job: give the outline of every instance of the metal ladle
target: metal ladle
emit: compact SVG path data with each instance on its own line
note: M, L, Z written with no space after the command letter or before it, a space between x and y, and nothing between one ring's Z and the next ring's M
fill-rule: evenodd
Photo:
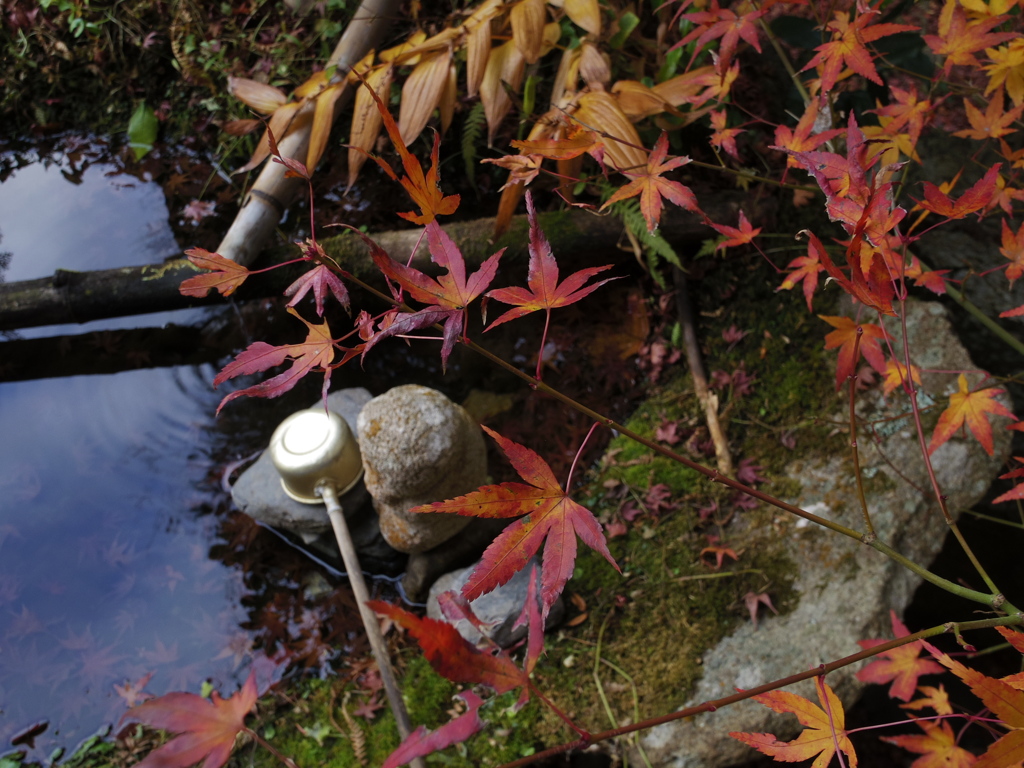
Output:
M289 496L299 502L313 504L323 503L326 507L369 641L400 735L404 740L413 730L397 683L377 617L366 604L370 597L339 499L359 481L364 473L358 444L345 420L335 413L318 407L292 414L281 423L272 436L269 449L273 463L281 476L282 487ZM419 757L410 764L422 768L424 764Z

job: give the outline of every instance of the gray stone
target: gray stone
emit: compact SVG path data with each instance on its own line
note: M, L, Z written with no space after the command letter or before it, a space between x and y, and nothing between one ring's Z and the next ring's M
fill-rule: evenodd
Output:
M501 647L508 648L526 637L528 628L525 624L513 628L525 605L529 586L529 576L536 565L538 590L540 578L540 559L534 556L523 570L516 573L509 582L470 602L474 613L487 629L487 636ZM438 601L440 594L449 591L459 592L467 582L476 564L441 576L431 588L427 604L427 617L450 622L468 642L481 645L485 642L480 632L465 619L451 622L442 613ZM559 624L564 616L564 603L560 596L549 612L544 628L549 629Z
M407 385L395 388L369 402L359 415L358 423L366 486L372 497L384 538L397 550L410 553L430 550L452 537L467 525L470 518L451 514L409 513L411 507L456 497L476 489L486 481L486 448L480 428L465 410L435 390L417 385Z
M747 622L703 656L703 677L684 706L692 706L781 678L859 651L857 639L891 637L889 610L903 613L921 579L868 546L780 512L768 530L748 530L729 535L732 546L778 548L780 541L798 570L795 585L800 600L788 615L763 619L758 628ZM860 416L886 428L875 442L862 434L859 444L868 507L878 538L918 564L930 564L944 541L947 527L934 501L911 417L898 418L910 404L896 392L886 400L878 389L861 397ZM730 731L769 732L787 740L797 729L793 716L779 714L749 700L694 718L657 727L642 736L642 745L654 765L678 768L714 768L752 760L757 753L728 736ZM865 528L848 452L810 456L792 463L785 474L803 485L800 494L789 501L810 512L858 530ZM958 434L932 455L935 473L953 511L966 509L980 499L1008 456L1011 435L995 424L995 455L989 458L974 438ZM911 302L907 309L908 334L915 361L923 368L955 370L975 368L963 347L956 341L942 305ZM827 681L847 707L857 698L864 685L854 677L861 665L853 665L829 674ZM941 404L956 387L956 375L924 373L924 386ZM787 689L816 701L812 680ZM933 410L924 426L934 425L938 409ZM848 421L839 407L834 421Z
M278 473L268 452L264 452L257 461L242 474L232 487L232 497L238 509L260 522L295 533L308 543L323 534L330 534L331 526L324 504L304 504L290 498L283 490ZM365 388L350 388L331 393L328 397L328 408L342 416L358 439L358 414L371 399L371 394ZM347 520L351 523L359 515L366 515L368 496L365 486L361 481L340 500ZM321 406L323 401L319 400L310 407Z

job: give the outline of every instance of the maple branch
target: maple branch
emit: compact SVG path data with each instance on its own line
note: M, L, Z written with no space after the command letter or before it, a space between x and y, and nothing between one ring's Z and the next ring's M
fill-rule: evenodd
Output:
M543 392L569 407L663 456L698 472L711 480L820 526L865 544L903 566L924 580L946 591L968 600L1010 613L1018 613L1014 606L1006 602L1005 597L994 588L990 594L970 589L941 577L906 557L875 537L814 514L722 474L719 470L709 468L633 431L610 418L599 413L528 374L474 342L463 338L462 344L523 381L533 390ZM374 288L353 275L351 281L389 304L407 312L413 312L411 308ZM915 403L915 416L919 419Z
M956 538L962 549L982 579L991 591L993 600L992 607L1014 613L1020 611L1005 599L967 542L950 512L946 503L946 497L942 492L935 474L920 415L920 410L917 398L917 389L914 385L912 375L907 382L910 401L919 443L931 486L946 524ZM907 372L911 371L909 346L906 342L908 337L905 304L905 299L901 298L900 322L904 341L903 347L904 361Z
M763 685L647 720L592 734L586 744L591 744L708 712L815 677L821 677L846 666L911 643L957 630L968 630L1008 626L1019 626L1024 624L1024 616L1019 612L1012 616L938 625L861 651L815 668L767 683ZM579 740L544 750L533 755L504 764L498 768L522 768L548 758L557 756L583 745Z
M862 474L860 466L857 433L857 423L855 407L855 400L857 377L856 370L850 377L849 386L849 411L852 459L858 498L861 505L864 519L870 535L874 536L875 532L871 519L864 490ZM863 328L858 324L856 334L853 351L853 360L859 360L860 344L863 334Z

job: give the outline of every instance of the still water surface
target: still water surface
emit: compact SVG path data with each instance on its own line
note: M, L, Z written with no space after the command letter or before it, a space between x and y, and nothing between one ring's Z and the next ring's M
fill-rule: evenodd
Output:
M211 391L213 367L138 370L110 375L0 383L0 756L15 749L11 742L36 723L49 723L41 734L16 746L43 760L58 747L71 748L105 724L117 721L140 688L155 696L174 689L196 691L207 678L230 693L251 659L252 637L239 626L246 614L240 603L245 591L239 570L209 558L210 547L217 543L216 517L208 513L219 491L212 451L218 440L212 416L220 395ZM11 254L2 276L9 281L48 276L57 268L84 270L157 262L181 251L171 232L161 187L121 173L112 164L77 162L73 154L56 154L10 173L0 185L0 251ZM198 310L20 332L22 339L62 333L196 320Z

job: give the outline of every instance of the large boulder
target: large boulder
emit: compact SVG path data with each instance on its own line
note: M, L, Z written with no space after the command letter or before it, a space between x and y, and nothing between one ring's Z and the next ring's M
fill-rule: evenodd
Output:
M794 587L800 596L792 612L742 626L703 655L703 676L683 706L690 706L754 687L859 651L858 639L891 637L889 610L903 613L920 581L918 576L866 545L780 512L770 526L729 533L731 546L781 548L798 568ZM877 537L914 562L928 566L941 548L947 529L933 495L907 400L896 392L887 399L877 390L861 396L858 414L864 423L876 424L874 440L861 431L859 445L867 505ZM795 719L749 700L689 719L659 726L642 735L642 744L653 765L677 768L712 768L733 765L755 758L754 751L728 736L730 731L769 732L788 740L797 729ZM799 483L803 489L789 501L814 514L860 531L866 530L849 451L805 455L787 468L786 475ZM954 513L978 502L1008 456L1011 435L997 423L994 455L989 457L973 437L958 434L931 455L936 477ZM951 329L945 309L939 304L912 302L907 305L907 331L915 362L923 369L952 371L976 369ZM847 707L855 701L864 686L855 676L858 664L831 673L827 680ZM924 389L935 394L940 407L927 416L932 425L948 394L956 390L956 374L924 372ZM816 701L812 680L787 689ZM848 422L848 414L838 413L835 422Z
M472 518L440 513L419 514L408 512L412 507L464 495L486 482L486 448L480 427L465 410L438 391L420 385L407 385L394 388L367 403L359 415L358 423L366 486L373 499L383 536L391 546L402 552L417 553L433 549L462 530Z

